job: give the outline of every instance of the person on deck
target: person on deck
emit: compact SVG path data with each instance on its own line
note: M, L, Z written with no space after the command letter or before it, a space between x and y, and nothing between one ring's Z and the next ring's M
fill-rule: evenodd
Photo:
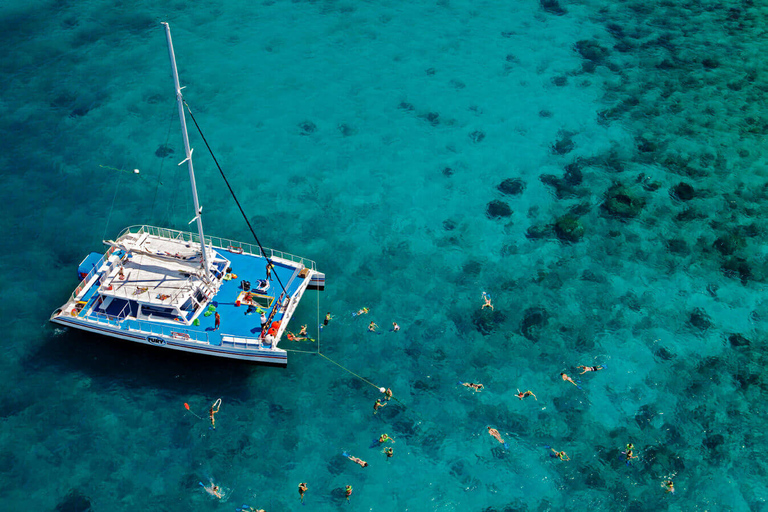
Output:
M218 312L215 312L215 322L214 331L219 329L220 327L220 323L221 321L220 316Z

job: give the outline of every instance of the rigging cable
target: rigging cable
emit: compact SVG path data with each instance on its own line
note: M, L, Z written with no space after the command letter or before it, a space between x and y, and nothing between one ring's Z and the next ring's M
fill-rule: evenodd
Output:
M189 106L185 100L184 103L199 133L214 161L217 167L241 213L260 249L262 255L267 261L268 267L271 266L274 270L274 266L265 251L254 231L245 213L232 188L217 160L213 152L201 130ZM277 279L287 299L289 296L276 270L273 274Z

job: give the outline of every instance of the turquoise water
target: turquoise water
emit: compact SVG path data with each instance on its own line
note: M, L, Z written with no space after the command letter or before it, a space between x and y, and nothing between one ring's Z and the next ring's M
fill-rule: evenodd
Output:
M762 447L766 417L765 258L766 134L764 9L759 2L530 2L457 1L268 1L232 3L7 2L0 7L3 39L0 162L6 235L2 241L3 339L0 452L4 510L233 510L245 503L269 512L300 509L297 485L307 481L306 510L454 511L637 510L763 510L768 496ZM185 96L265 245L312 258L329 279L325 293L305 296L294 323L314 325L327 310L336 316L320 336L322 353L377 386L391 387L397 399L373 416L377 389L316 354L294 353L286 371L194 357L54 328L47 318L73 291L78 261L129 225L145 223L184 230L192 216L173 91L161 21L170 21ZM207 234L250 241L248 231L197 134L191 135ZM200 417L221 396L215 431L183 408L186 402ZM384 431L396 439L391 461L370 444ZM213 481L226 491L221 501L208 496L197 483ZM497 428L510 446L507 451L486 432L488 424ZM365 470L340 456L343 450L370 462ZM626 466L621 452L630 441L638 458ZM600 365L606 370L579 376L575 365ZM458 380L484 383L481 394L457 385ZM481 311L483 290L491 294L496 309ZM568 452L569 462L550 458L550 447ZM561 371L580 379L580 389L560 380ZM535 392L538 399L517 400L517 388ZM671 476L677 492L667 495L660 484ZM365 332L371 320L382 326L380 335ZM350 315L365 305L372 310L365 318ZM346 484L355 489L348 505L343 495ZM313 345L297 342L289 348L312 351ZM403 330L386 332L394 320Z

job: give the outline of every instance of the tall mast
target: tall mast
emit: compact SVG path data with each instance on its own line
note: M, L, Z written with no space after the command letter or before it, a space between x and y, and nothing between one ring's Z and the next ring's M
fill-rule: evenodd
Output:
M180 85L170 30L169 24L165 22L161 22L165 27L169 54L179 110L179 116L186 157L179 165L187 162L196 217L192 220L196 220L200 239L203 263L203 268L206 278L210 279L209 272L210 266L206 249L201 216L202 210L199 203L192 160L192 151L190 148L185 118L183 98Z

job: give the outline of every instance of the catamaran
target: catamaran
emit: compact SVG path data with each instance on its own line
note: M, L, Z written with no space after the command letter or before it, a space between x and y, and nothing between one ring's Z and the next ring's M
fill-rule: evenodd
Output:
M50 321L69 327L135 342L205 355L243 360L274 366L287 367L287 351L278 346L305 291L324 289L325 275L317 271L315 261L262 247L258 240L256 245L204 235L184 108L169 24L164 23L186 158L178 165L187 164L195 212L197 234L144 225L128 227L114 240L105 240L106 253L90 253L78 267L79 284L67 302L52 314Z

